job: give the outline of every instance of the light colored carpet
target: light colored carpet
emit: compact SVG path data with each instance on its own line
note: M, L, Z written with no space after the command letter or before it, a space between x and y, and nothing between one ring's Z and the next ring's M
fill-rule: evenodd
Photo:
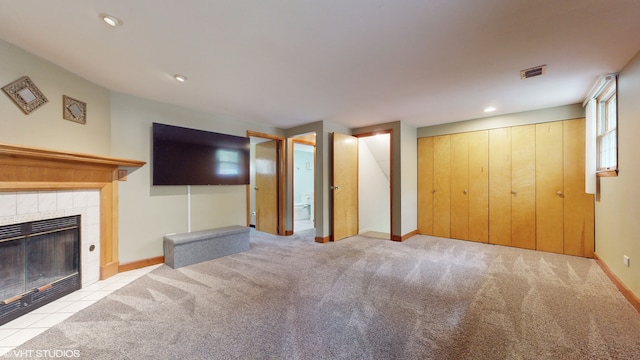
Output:
M391 235L388 233L373 231L368 231L366 232L360 233L361 236L367 237L380 239L385 240L389 240L391 239Z
M357 236L334 243L318 244L313 241L313 231L286 237L277 237L252 231L249 251L174 270L163 265L23 345L19 349L78 349L86 359L480 359L640 359L640 314L627 302L593 260L541 252L423 236L415 236L402 243Z

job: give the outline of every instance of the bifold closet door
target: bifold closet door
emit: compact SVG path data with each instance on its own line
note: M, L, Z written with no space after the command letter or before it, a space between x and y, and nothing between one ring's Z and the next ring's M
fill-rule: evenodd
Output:
M433 235L433 206L434 184L434 137L418 138L418 233L425 235Z
M450 186L451 172L450 174L451 162L450 135L434 136L434 178L433 201L433 236L450 238L450 213L451 209Z
M578 256L593 257L594 253L594 195L585 193L585 119L575 119L563 121L564 183L564 253Z
M455 239L468 240L469 236L469 137L468 133L453 134L450 138L451 160L451 232L450 237Z
M536 124L536 244L538 250L557 253L563 253L564 221L563 215L564 211L563 148L563 121Z
M489 238L489 160L488 156L489 148L489 133L486 131L478 131L469 133L468 137L469 159L469 185L468 183L469 229L468 240L487 243Z
M536 129L535 125L520 126L512 127L512 174L511 197L511 246L522 248L532 249L536 249L536 189L535 185L536 175Z
M511 246L511 205L512 161L511 128L501 128L489 130L489 237L489 243Z
M584 143L585 123L583 118L556 122L511 127L418 139L418 230L422 234L476 241L579 256L594 257L594 197L584 191Z

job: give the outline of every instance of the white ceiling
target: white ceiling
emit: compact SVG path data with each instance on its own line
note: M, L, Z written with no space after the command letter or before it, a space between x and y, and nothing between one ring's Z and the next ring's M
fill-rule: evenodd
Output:
M619 71L640 49L640 0L242 0L30 0L8 1L0 1L0 37L91 81L116 91L210 112L233 115L244 120L286 128L318 120L328 120L354 127L401 120L419 127L486 116L481 110L489 105L499 108L493 115L524 111L581 102L598 75ZM547 75L527 80L519 79L519 70L547 64ZM103 12L120 18L124 25L111 29L99 19ZM177 83L172 77L176 72L188 76L187 83Z

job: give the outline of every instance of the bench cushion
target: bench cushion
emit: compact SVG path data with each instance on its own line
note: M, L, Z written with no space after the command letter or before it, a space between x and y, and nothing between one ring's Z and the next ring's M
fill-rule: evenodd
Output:
M216 229L211 229L187 233L168 235L164 237L163 244L165 263L173 268L177 268L248 250L249 246L250 229L242 226L230 226Z

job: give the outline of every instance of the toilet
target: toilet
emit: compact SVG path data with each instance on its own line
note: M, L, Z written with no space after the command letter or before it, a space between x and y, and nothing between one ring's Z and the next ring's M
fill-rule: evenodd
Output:
M294 203L294 220L313 220L313 212L312 208L313 198L310 193L301 193L300 195L301 199L301 203Z

